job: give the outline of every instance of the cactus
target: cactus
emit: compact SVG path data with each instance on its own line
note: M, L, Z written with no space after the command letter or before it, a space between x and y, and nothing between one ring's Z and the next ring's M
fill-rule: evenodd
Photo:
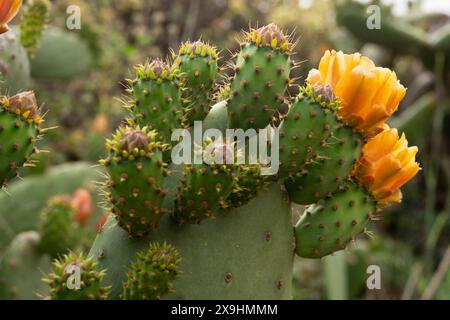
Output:
M183 78L185 90L182 93L183 98L187 100L189 110L186 121L189 125L193 125L194 121L200 121L204 119L208 113L212 101L215 82L218 75L218 64L217 66L218 54L215 48L201 41L195 42L186 42L181 45L177 56L174 55L175 63L183 74Z
M41 213L41 221L39 231L41 238L39 245L39 249L43 252L48 253L51 257L56 257L61 254L65 253L66 249L75 249L75 246L80 242L80 228L75 219L75 208L72 206L70 198L58 196L51 199L49 201L48 207Z
M291 62L290 55L292 43L274 23L257 29L253 29L246 33L246 39L241 45L241 49L237 57L236 63L233 68L235 73L230 86L230 95L228 99L228 111L230 118L229 127L244 130L265 128L270 122L274 114L284 101L284 95L290 81Z
M35 96L33 92L24 92L11 97L5 97L0 98L0 149L2 156L0 163L0 184L3 186L12 178L18 174L18 170L22 165L26 164L31 154L37 152L37 150L34 145L44 131L39 125L44 121L40 115Z
M0 95L5 94L14 95L20 91L29 89L30 77L30 63L28 59L26 51L20 43L18 38L12 31L4 34L0 34Z
M368 222L386 206L401 201L401 187L421 169L414 159L418 148L409 147L405 137L385 123L396 110L406 91L391 70L378 67L369 59L359 54L346 55L341 52L327 51L318 68L311 71L298 97L292 100L285 96L286 88L294 81L289 78L294 63L290 58L293 46L288 36L284 35L275 24L248 31L237 55L233 77L220 89L214 87L214 73L204 65L217 60L210 46L196 42L182 45L173 63L155 59L136 67L136 79L128 81L131 99L124 103L132 115L107 144L108 156L99 163L106 166L109 176L104 184L111 213L92 246L89 256L105 271L104 286L111 286L110 299L137 299L291 299L292 264L295 253L302 257L319 258L342 249L360 234L365 233ZM179 162L169 158L168 153L177 151L171 136L175 129L187 129L195 119L202 119L205 114L192 114L197 109L209 110L203 124L203 134L209 128L224 133L228 129L253 129L259 135L267 127L273 139L267 145L277 147L276 132L280 130L280 150L270 150L280 154L280 171L274 176L262 176L265 163L237 162L234 156L236 151L248 154L251 148L240 150L235 141L221 140L213 134L200 142L184 141L195 148L188 155L200 156L201 162ZM291 201L309 204L304 215L294 227L292 223ZM289 110L277 128L272 127L271 118L282 102L289 102ZM211 96L200 94L207 85L223 99L212 106ZM61 287L59 281L50 281L52 292ZM287 185L289 196L282 186Z
M54 28L47 28L43 33L38 50L31 62L31 73L34 78L43 79L64 79L74 77L88 71L91 67L93 63L93 57L88 45L75 34L67 32Z
M98 270L98 264L91 258L85 258L83 254L76 254L72 252L63 256L62 260L55 260L53 263L53 272L48 275L44 280L50 287L49 295L44 298L51 300L103 300L107 299L111 288L102 284L105 274L105 270ZM74 278L71 282L72 275L79 271L80 281L78 284Z
M129 91L132 95L132 99L124 106L131 110L136 121L140 126L148 126L150 129L158 131L158 138L165 143L170 143L173 129L182 127L184 121L182 111L183 107L179 87L179 81L180 73L179 69L159 59L156 59L152 61L136 67L136 80L129 80L130 87Z
M49 19L49 15L51 4L48 0L29 0L24 7L24 11L21 18L22 20L20 27L20 40L23 46L27 51L29 57L32 58L35 56L37 50L44 30Z
M138 252L136 261L132 265L127 274L127 281L123 284L124 290L123 295L123 299L128 300L157 300L169 293L173 292L173 281L178 278L180 274L179 265L181 261L179 258L179 253L172 246L165 244L161 245L157 243L151 243L147 251Z

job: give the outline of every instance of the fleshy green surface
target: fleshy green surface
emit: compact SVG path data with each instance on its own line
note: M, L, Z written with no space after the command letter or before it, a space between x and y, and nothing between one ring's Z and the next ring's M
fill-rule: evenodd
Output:
M339 192L329 198L320 201L316 204L309 206L295 227L296 247L296 252L299 256L307 258L320 258L335 252L346 248L347 244L357 236L363 232L368 222L374 213L375 209L375 202L365 191L354 184L350 183L348 189Z
M136 258L136 252L148 247L150 241L166 242L175 246L180 253L182 276L174 282L175 293L167 298L184 299L291 299L293 251L293 230L291 220L290 204L285 194L280 191L279 185L275 184L247 205L237 209L217 212L215 219L205 221L200 225L177 225L168 215L161 218L161 226L144 239L130 239L127 233L117 226L114 220L110 217L102 232L98 236L90 252L99 262L101 267L107 269L106 283L112 285L112 297L116 299L121 292L126 271Z
M11 31L0 35L0 95L6 94L13 95L20 91L29 89L30 77L30 63L25 50L20 43L13 31Z

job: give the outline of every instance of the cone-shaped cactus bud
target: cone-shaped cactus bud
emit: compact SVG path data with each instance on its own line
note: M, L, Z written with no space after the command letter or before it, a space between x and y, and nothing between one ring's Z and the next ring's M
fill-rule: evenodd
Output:
M173 281L177 279L181 274L180 267L181 260L178 251L172 246L167 244L151 243L148 249L137 253L137 260L132 264L127 273L127 280L123 284L123 299L128 300L159 300L168 294L174 292L173 285Z
M49 296L45 299L56 300L106 300L110 292L110 287L101 285L107 270L98 270L98 265L92 257L86 258L81 254L76 254L71 252L59 260L55 260L53 264L54 269L43 281L49 285L50 289Z
M39 42L42 36L42 34L48 22L51 5L50 0L29 0L24 7L24 10L21 18L20 33L20 40L25 49L27 50L29 57L34 57L38 48Z
M185 116L187 124L191 126L194 122L203 120L209 112L214 93L214 87L218 74L218 68L217 61L219 57L216 48L200 40L193 42L186 42L181 45L178 54L174 56L175 65L179 68L182 73L183 86L182 93L186 110Z
M165 168L167 164L163 162L163 152L169 147L157 141L157 135L155 131L150 131L146 128L120 127L112 139L107 141L108 157L99 162L107 167L110 178L105 184L107 200L112 204L112 212L115 216L118 224L133 236L143 236L149 233L152 228L158 227L161 216L166 210L162 207L162 202L166 193L163 188L164 178L167 172Z
M50 199L47 206L42 213L39 228L39 232L41 236L41 240L39 244L39 249L43 252L48 254L53 257L66 253L67 249L72 250L79 244L80 237L79 239L80 228L77 222L74 220L75 216L75 208L72 206L70 197L57 196L51 199Z
M7 32L9 30L7 24L8 23L15 17L19 10L22 4L22 0L2 0L0 4L0 34Z
M27 163L29 156L37 150L33 148L35 143L39 138L42 131L39 127L43 120L39 113L38 107L34 93L30 91L21 93L9 98L5 96L0 98L0 186L4 185L9 180L15 176L21 166Z

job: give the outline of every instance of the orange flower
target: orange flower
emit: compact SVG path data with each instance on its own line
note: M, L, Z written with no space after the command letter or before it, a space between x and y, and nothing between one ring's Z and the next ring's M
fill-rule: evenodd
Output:
M74 220L83 226L87 225L88 222L93 212L92 203L92 198L90 192L85 189L78 189L74 194L71 201L72 205L75 209L75 213Z
M8 23L15 17L19 10L22 4L22 0L0 0L0 34L7 32L9 30L7 24Z
M351 55L328 50L321 59L318 70L314 69L310 71L307 81L313 85L328 85L334 90L334 94L338 97L341 103L341 107L338 113L342 117L345 122L359 131L366 137L371 137L386 129L385 121L396 111L400 102L404 97L406 93L406 88L400 84L394 72L386 68L376 67L374 63L368 58L357 53Z
M404 134L399 138L397 129L388 129L372 138L371 138L363 148L362 152L363 154L356 167L355 171L355 175L363 186L374 195L380 205L385 205L391 203L396 203L400 202L402 197L400 188L415 176L420 169L419 165L415 160L415 156L418 150L417 147L408 147L408 142Z

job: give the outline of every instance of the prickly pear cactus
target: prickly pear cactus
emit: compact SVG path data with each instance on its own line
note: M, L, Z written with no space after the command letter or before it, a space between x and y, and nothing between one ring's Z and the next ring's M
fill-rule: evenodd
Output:
M30 77L30 63L28 59L26 51L21 44L18 38L12 31L0 35L0 95L5 94L14 95L20 91L29 89Z
M421 170L415 160L417 147L409 147L405 136L399 136L397 130L387 126L386 121L396 110L406 91L392 71L378 67L363 55L329 51L325 53L318 68L311 71L297 98L287 98L286 89L292 82L290 72L295 64L291 59L293 43L275 24L248 31L234 62L234 74L222 88L214 88L217 57L212 47L201 42L183 44L172 64L156 59L136 68L136 80L129 80L131 99L126 105L132 115L107 144L108 156L99 163L106 166L109 176L104 184L111 214L95 240L89 255L105 273L103 282L111 288L110 299L291 299L293 254L309 258L319 258L343 249L359 235L365 233L369 222L387 205L400 202L402 186ZM259 142L257 150L268 146L272 156L279 155L279 172L266 177L267 157L256 163L238 160L240 154L254 156L251 142L256 137L271 137ZM292 224L291 201L309 205L296 226ZM273 127L272 118L280 104L289 103L289 110L278 127ZM235 131L232 140L219 136L229 129L242 132L248 139L240 148ZM219 92L220 101L211 107L211 92ZM204 119L201 133L197 126L191 127L193 120ZM172 135L176 129L186 129L182 135ZM206 135L199 141L194 138L199 133ZM50 287L59 288L54 280Z
M0 150L1 154L0 167L0 185L3 186L10 180L17 175L20 167L28 162L29 156L37 151L34 145L44 131L40 126L43 120L39 113L39 109L33 92L24 92L11 97L0 97Z

